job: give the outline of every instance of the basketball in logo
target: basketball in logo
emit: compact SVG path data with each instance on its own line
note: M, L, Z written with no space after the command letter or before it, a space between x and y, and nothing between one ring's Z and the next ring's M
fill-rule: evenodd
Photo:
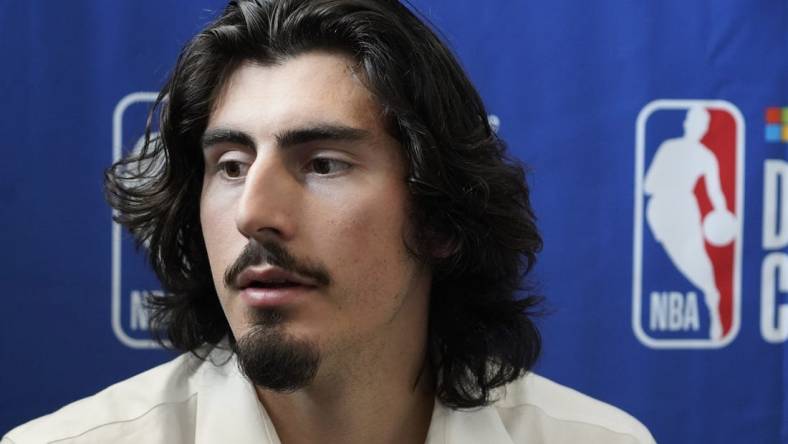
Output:
M713 348L727 345L738 334L740 319L740 289L743 213L743 158L744 124L739 110L729 102L698 100L657 100L646 105L638 116L636 144L633 286L633 328L638 339L647 346L657 348Z

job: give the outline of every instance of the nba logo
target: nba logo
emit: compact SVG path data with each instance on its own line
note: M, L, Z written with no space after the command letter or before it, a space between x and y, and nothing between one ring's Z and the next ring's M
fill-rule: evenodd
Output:
M637 120L636 143L633 280L633 330L643 345L654 348L718 348L729 344L738 333L740 324L740 294L743 212L743 176L744 124L739 110L729 102L705 100L656 100L641 109Z
M140 349L155 348L159 345L150 338L148 312L146 305L146 298L152 294L163 295L156 278L148 266L144 254L138 250L135 240L113 220L112 226L111 277L111 320L113 332L118 340L127 347ZM113 115L113 163L124 157L124 152L139 152L144 142L144 123L150 108L157 98L157 93L149 92L135 92L125 96L116 104ZM113 217L118 213L113 210ZM155 132L152 137L157 137Z

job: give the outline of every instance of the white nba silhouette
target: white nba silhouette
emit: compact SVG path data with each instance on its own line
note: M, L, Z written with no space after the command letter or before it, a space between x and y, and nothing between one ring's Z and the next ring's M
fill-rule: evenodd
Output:
M655 238L660 243L675 266L689 281L704 293L704 300L709 312L711 340L719 340L722 336L722 328L718 311L720 296L715 281L712 263L704 247L704 233L714 245L726 244L733 240L735 229L735 216L727 210L725 197L721 189L718 163L715 156L701 141L709 127L710 115L703 107L695 106L688 109L684 124L684 137L664 141L658 149L645 176L644 187L645 195L650 196L646 211L646 219ZM707 217L709 223L723 218L727 223L722 229L717 224L706 224L705 234L700 209L693 191L700 177L704 178L707 192L714 209ZM725 232L721 242L708 230L712 226Z

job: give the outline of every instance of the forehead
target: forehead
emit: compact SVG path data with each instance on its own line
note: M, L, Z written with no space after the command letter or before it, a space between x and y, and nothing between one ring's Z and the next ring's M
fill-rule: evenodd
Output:
M232 74L222 89L215 103L207 127L226 126L239 126L261 130L308 124L315 121L339 123L373 129L382 129L382 110L375 98L356 73L354 59L343 54L318 51L306 53L286 59L280 63L263 65L252 62L244 62Z

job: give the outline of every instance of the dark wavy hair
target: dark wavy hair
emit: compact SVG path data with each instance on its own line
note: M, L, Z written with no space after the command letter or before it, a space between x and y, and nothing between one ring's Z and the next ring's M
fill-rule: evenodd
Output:
M193 352L206 344L216 344L226 337L234 341L214 288L199 220L200 193L204 168L200 142L214 103L228 77L245 61L273 65L310 50L340 51L354 57L364 82L382 106L389 129L400 142L406 158L414 235L407 243L411 252L430 266L433 274L428 331L428 366L439 400L452 408L478 407L493 401L490 391L516 379L533 366L541 351L541 339L532 318L539 313L540 296L517 297L520 290L531 291L522 281L531 268L542 245L531 206L523 165L508 156L504 144L491 129L482 100L447 47L426 24L396 0L232 0L220 17L186 44L153 109L159 111L160 137L152 137L154 113L149 116L144 149L113 164L104 175L107 199L118 212L115 220L128 228L140 245L146 243L149 260L168 295L151 299L153 328L175 348ZM441 245L442 255L433 253Z

